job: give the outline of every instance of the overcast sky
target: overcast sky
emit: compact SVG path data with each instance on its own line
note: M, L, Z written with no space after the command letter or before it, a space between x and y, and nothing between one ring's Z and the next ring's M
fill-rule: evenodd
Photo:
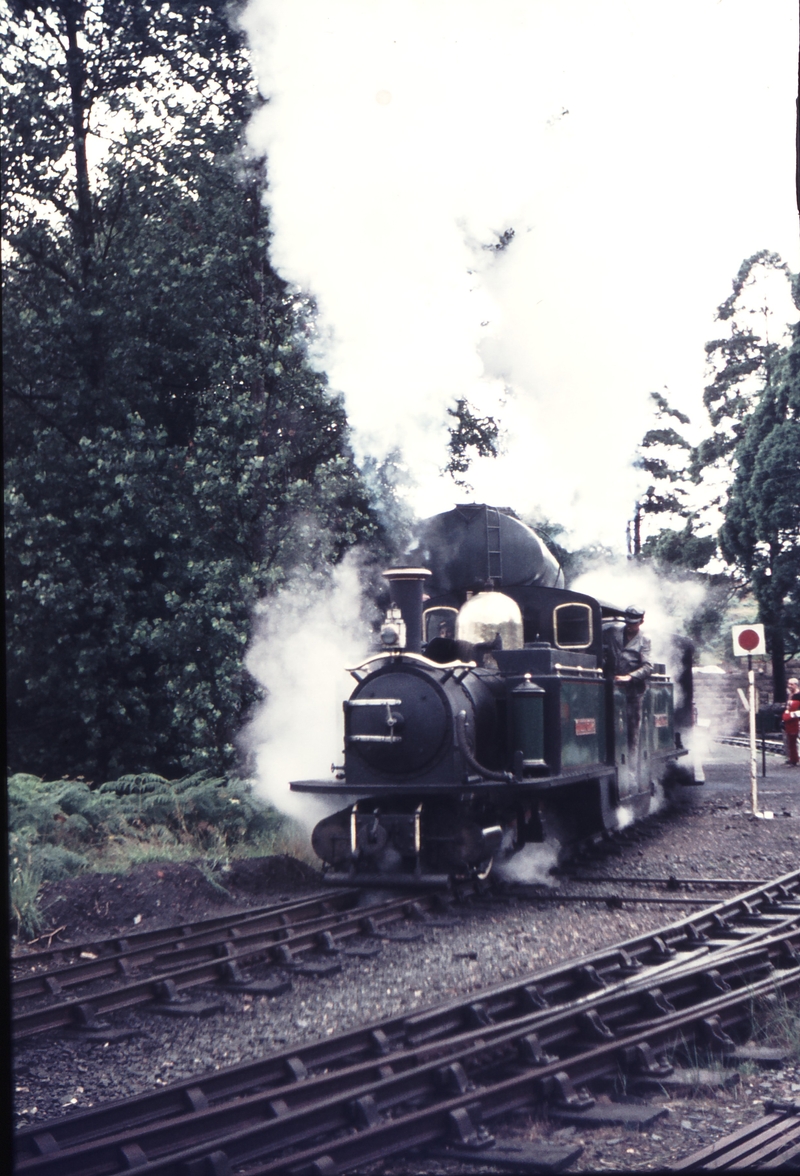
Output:
M276 268L315 297L321 310L317 361L344 396L359 452L380 455L399 443L415 480L412 502L422 516L470 499L542 513L571 527L575 542L599 540L621 548L641 476L630 467L636 444L649 424L647 393L665 388L680 407L701 422L705 342L720 331L712 318L743 258L766 247L800 270L794 165L798 24L797 0L524 0L252 0L245 14L261 90L271 100L252 127L252 142L268 152ZM444 479L446 406L461 396L500 416L507 432L505 457L475 466L471 496ZM486 249L509 227L516 233L506 250ZM775 323L789 320L791 304L775 302Z

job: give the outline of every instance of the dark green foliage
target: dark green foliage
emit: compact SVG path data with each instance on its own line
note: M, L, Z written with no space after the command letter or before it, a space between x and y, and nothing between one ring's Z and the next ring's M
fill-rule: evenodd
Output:
M685 425L690 423L690 418L670 405L667 399L661 394L657 392L651 392L650 395L656 405L659 416L670 416ZM685 447L686 445L682 438L678 438L678 443Z
M30 775L16 774L8 779L9 865L12 914L20 932L30 935L43 925L43 916L37 900L42 883L61 879L102 864L105 856L121 846L132 858L131 847L139 846L146 855L154 846L163 858L183 853L220 855L252 846L262 847L282 828L283 817L255 797L247 781L200 772L172 781L151 773L123 776L94 790L83 780L46 781Z
M667 567L700 570L717 550L714 538L695 534L695 524L702 511L690 512L685 505L689 486L700 487L711 468L733 468L734 477L726 496L708 502L721 507L725 521L719 535L719 549L734 571L726 589L718 577L708 577L711 615L737 590L750 587L759 604L759 618L765 625L772 657L775 697L785 698L784 661L800 651L800 324L795 324L791 346L782 349L754 332L744 314L769 316L769 307L745 311L741 299L758 268L782 274L790 283L795 304L800 309L800 283L776 254L764 250L743 261L729 297L718 308L717 319L730 324L730 335L711 341L705 348L715 372L703 395L713 432L692 448L672 427L648 431L642 447L664 446L671 456L665 459L644 458L640 464L671 489L659 495L652 486L640 507L647 513L669 512L687 520L682 530L666 528L646 540L641 553ZM659 417L669 415L688 423L660 394L654 394ZM714 618L710 615L705 627L713 630Z
M640 453L635 464L646 471L659 483L669 483L670 490L657 492L655 484L651 485L638 505L638 509L645 514L674 514L682 518L688 518L689 512L686 506L687 491L681 483L686 481L687 467L674 464L680 457L675 451L685 450L691 453L693 447L671 425L647 431L640 445L641 451L662 447L668 451L670 458L658 457L648 453ZM674 418L684 425L690 423L689 418L670 405L666 397L656 391L649 393L656 406L656 419L660 421L668 417Z
M414 513L398 492L410 485L410 479L403 464L400 449L391 450L381 461L369 455L363 460L361 471L377 526L369 548L369 553L376 562L395 559L405 548L411 537L414 521Z
M714 432L700 443L692 453L688 469L694 482L701 482L705 469L714 464L728 461L747 428L748 418L756 402L771 359L779 348L754 331L743 313L740 301L745 290L753 281L759 270L781 272L791 282L792 276L778 255L768 250L762 250L743 261L732 286L732 293L717 309L717 320L730 323L730 335L708 342L705 349L714 372L713 379L705 388L703 399Z
M757 312L768 319L769 307L747 311L741 298L760 273L776 272L783 275L795 289L796 281L778 255L764 249L743 261L732 287L732 294L717 308L717 319L730 325L730 334L707 343L706 352L714 376L703 392L712 432L693 446L665 420L670 417L685 425L690 419L673 407L661 393L650 393L656 405L656 416L665 426L649 430L643 438L638 464L656 479L638 505L643 514L670 514L686 521L683 531L666 528L644 542L641 554L694 569L703 566L697 562L706 551L710 560L717 547L710 537L695 534L708 507L724 505L720 498L710 496L707 502L692 511L687 503L698 498L698 490L712 469L726 471L738 458L738 446L746 436L773 363L778 359L778 347L753 331L750 316Z
M43 882L60 880L78 874L88 866L88 859L83 855L67 849L60 845L43 844L37 847L34 856L34 860Z
M741 587L734 578L724 572L713 575L685 572L687 576L700 580L705 588L705 594L701 602L693 612L686 625L686 635L700 648L716 650L715 656L724 657L730 642L730 607L743 596ZM680 573L680 565L671 564L667 566L671 578Z
M800 323L795 328L792 346L770 362L767 384L748 422L748 426L735 451L736 469L725 510L725 522L719 537L724 556L748 577L759 605L759 616L767 628L774 660L776 697L782 698L786 690L782 662L800 651Z
M450 457L443 471L451 475L456 485L468 490L472 489L464 478L475 456L490 457L498 457L499 424L493 416L480 417L475 414L474 408L464 397L457 400L455 408L448 408L447 412L456 422L449 430L448 450Z
M667 527L659 531L656 535L648 537L642 546L642 555L668 564L683 566L690 569L699 570L706 566L716 551L717 544L715 536L696 536L693 531L690 521L681 532Z
M211 835L229 847L254 841L277 830L281 823L280 815L254 797L248 782L199 772L173 782L152 774L123 777L94 789L79 781L45 781L21 774L10 777L8 784L9 828L12 835L42 847L74 852L102 848L111 836L124 836L145 840L154 826L172 835L176 842L200 846ZM54 860L61 860L56 853L49 856Z
M689 450L692 448L687 441L672 428L648 430L642 442L643 447L661 444L678 447ZM669 475L672 481L678 476L674 471L670 471ZM688 418L684 418L688 422Z
M221 1L176 3L56 0L43 4L18 3L4 33L7 278L4 298L7 601L9 756L12 768L101 778L143 768L167 774L208 766L219 772L233 764L233 736L260 695L241 665L254 606L301 566L318 571L338 561L353 544L381 530L349 450L345 410L306 360L306 341L313 329L313 307L277 277L269 265L265 162L247 158L240 144L243 122L258 99L242 41ZM90 170L84 141L104 123L105 156Z

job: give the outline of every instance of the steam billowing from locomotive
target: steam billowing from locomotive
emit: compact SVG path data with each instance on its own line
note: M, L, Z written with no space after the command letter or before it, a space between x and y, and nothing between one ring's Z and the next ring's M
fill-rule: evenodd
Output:
M294 781L292 791L328 797L349 797L349 805L318 823L311 839L332 880L445 882L454 877L484 876L497 856L507 858L536 843L562 844L646 814L659 783L692 778L676 764L684 754L679 729L691 715L690 669L682 713L675 714L672 683L657 663L642 693L639 724L632 736L625 687L615 683L604 658L604 627L621 623L623 608L565 588L562 569L537 535L509 511L470 504L436 516L423 525L411 564L385 571L391 598L375 651L350 671L357 685L344 704L344 752L331 780Z

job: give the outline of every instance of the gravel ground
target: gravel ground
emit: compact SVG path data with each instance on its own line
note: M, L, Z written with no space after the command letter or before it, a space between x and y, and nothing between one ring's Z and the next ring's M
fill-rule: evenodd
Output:
M286 1045L314 1040L369 1020L416 1009L536 970L671 922L695 907L642 905L613 910L598 902L556 903L512 896L505 901L476 902L460 910L456 925L426 925L415 943L384 942L381 954L370 959L346 959L341 975L320 979L294 977L292 991L272 999L226 994L224 1011L204 1020L176 1020L138 1009L110 1019L113 1025L137 1028L140 1035L124 1042L90 1044L61 1036L23 1041L15 1054L17 1125L40 1123L86 1107L259 1056ZM760 781L762 804L776 813L772 821L751 818L745 751L717 744L706 762L706 786L683 791L681 809L649 819L639 839L592 867L594 873L616 876L771 878L797 868L800 839L800 774L769 756L767 781ZM687 1154L762 1114L762 1097L800 1097L800 1070L790 1063L776 1074L741 1073L741 1082L729 1089L660 1097L670 1112L646 1133L604 1128L587 1135L519 1116L495 1129L508 1137L582 1139L585 1150L573 1170L648 1170ZM613 888L558 878L553 885L562 893L656 894L653 889L619 884ZM452 1165L414 1157L372 1168L389 1174L455 1171ZM183 912L162 904L157 911L160 921L178 918ZM278 897L266 889L251 895L259 903ZM120 876L114 884L134 887L139 883ZM139 912L134 901L127 909L131 919Z

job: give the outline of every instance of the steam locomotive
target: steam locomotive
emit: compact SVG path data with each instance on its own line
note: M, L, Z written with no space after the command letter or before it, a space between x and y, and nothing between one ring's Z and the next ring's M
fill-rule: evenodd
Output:
M694 782L684 766L681 728L692 724L691 648L682 649L681 704L677 709L665 665L657 664L644 692L639 737L629 744L625 694L604 662L603 627L621 621L623 609L565 588L562 569L537 534L508 511L484 505L464 505L426 521L413 554L418 566L394 567L383 573L390 586L390 604L380 632L378 651L350 671L357 684L344 706L344 762L331 780L294 781L291 790L343 798L347 806L318 823L311 836L315 853L328 865L331 882L443 884L453 878L486 877L494 861L518 853L526 844L550 841L560 846L622 825L647 813L659 784Z

